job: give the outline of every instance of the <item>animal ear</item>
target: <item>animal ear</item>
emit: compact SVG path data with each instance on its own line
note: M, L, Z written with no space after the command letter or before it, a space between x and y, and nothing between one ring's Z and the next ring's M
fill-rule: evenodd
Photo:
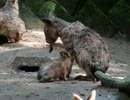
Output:
M91 93L90 96L86 99L89 100L96 100L96 90L94 88L92 91L91 89Z
M84 100L78 95L73 93L73 100Z
M42 18L42 21L47 24L51 25L52 24L51 20L44 18Z
M53 12L50 12L48 18L52 20L54 20L56 16Z
M50 12L47 18L42 18L42 21L46 24L51 25L55 25L55 21L56 17L53 12Z

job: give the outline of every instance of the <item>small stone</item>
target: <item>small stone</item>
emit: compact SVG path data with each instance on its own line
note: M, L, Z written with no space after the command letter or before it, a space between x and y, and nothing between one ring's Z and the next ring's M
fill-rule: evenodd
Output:
M86 96L84 94L80 94L82 96Z
M71 82L71 84L76 84L78 82Z
M49 89L51 87L46 87L44 88Z

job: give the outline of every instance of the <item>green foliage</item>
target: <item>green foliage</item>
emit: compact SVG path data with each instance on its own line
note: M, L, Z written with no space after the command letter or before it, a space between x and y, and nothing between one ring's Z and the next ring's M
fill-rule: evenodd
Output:
M56 1L60 3L58 4L62 4L62 6L64 6L68 12L72 13L74 8L75 8L76 2L79 0L68 0L70 1L62 0L58 0Z
M44 25L41 21L31 10L29 10L31 9L26 6L21 2L20 3L20 17L24 20L26 27L26 28L30 29L35 28L33 29L39 28L43 28L43 24Z
M32 11L36 13L37 15L37 13L41 8L43 4L44 4L46 0L34 0L36 1L33 0L33 6L31 7Z
M129 100L129 96L125 94L120 94L120 96L116 99L114 100Z
M57 16L63 19L68 21L72 21L73 19L73 18L67 10L60 4L56 1L54 1L57 5L54 11L53 12L57 15L59 15Z
M102 35L109 36L109 33L112 32L113 28L113 24L112 23L110 19L109 21L109 18L99 9L95 6L91 0L88 0L84 6L83 7L78 14L77 19L81 20L84 24L96 30L98 30L96 31L102 34Z
M86 0L68 0L70 1L62 0L56 0L61 4L62 4L63 7L67 9L66 10L72 15L70 16L75 16L79 10L83 7L86 2Z
M47 17L50 11L54 12L57 16L63 19L71 22L74 21L78 20L82 22L89 27L93 28L94 29L102 35L111 37L116 36L118 36L119 32L121 32L121 34L126 34L126 37L128 37L130 41L130 28L129 30L130 22L130 0L68 0L70 1L64 0L19 0L20 2L20 14L21 18L25 21L27 28L31 28L42 27L43 25L43 23L37 18ZM0 6L1 8L4 4L4 0L0 0Z
M126 37L130 39L130 6L128 6L126 2L123 1L125 0L119 0L115 6L110 10L109 15L109 16L114 23L115 23L117 28L122 34L126 34Z
M5 3L4 0L0 0L0 8L4 6Z
M118 0L92 0L93 2L96 6L98 8L104 12L106 15L112 7L116 4Z
M48 17L49 12L53 12L55 10L56 6L56 4L55 3L51 1L48 1L44 3L41 7L37 15L41 18L44 17Z
M37 14L39 10L40 10L42 6L47 0L21 0L24 4L30 8L35 14ZM30 2L31 2L31 3L30 4Z
M130 0L124 0L129 6L130 6Z
M40 18L47 17L48 17L49 12L53 12L58 16L61 18L62 18L69 21L73 18L71 16L65 8L56 1L54 0L47 0L49 1L45 2L44 3L41 7L38 13L37 14Z

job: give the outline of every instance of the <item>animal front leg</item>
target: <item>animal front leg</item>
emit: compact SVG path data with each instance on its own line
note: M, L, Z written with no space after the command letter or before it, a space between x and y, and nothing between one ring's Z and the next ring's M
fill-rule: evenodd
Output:
M66 74L64 74L63 77L64 81L67 81Z
M67 76L66 78L67 74L67 69L65 68L63 68L63 78L65 82L67 80Z
M67 75L67 77L68 79L71 73L71 69L70 69Z
M18 31L16 34L15 43L22 39L20 34L19 33Z

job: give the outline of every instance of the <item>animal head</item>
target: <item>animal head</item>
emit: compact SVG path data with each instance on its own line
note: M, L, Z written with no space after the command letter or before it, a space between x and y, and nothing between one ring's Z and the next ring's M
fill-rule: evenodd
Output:
M52 13L49 13L49 14L48 18L43 18L42 20L45 24L44 28L44 32L46 40L46 42L50 44L50 53L53 49L53 45L56 41L58 38L59 37L60 37L62 29L68 26L69 23L57 17Z
M6 3L10 4L10 5L18 2L18 0L6 0Z
M4 8L4 9L8 9L12 11L13 10L18 16L19 12L18 0L6 0L6 2Z
M50 44L55 43L56 39L57 41L58 35L58 31L55 24L56 24L55 17L52 13L50 13L48 18L44 18L42 19L45 24L44 29L45 36L46 38L46 42Z

